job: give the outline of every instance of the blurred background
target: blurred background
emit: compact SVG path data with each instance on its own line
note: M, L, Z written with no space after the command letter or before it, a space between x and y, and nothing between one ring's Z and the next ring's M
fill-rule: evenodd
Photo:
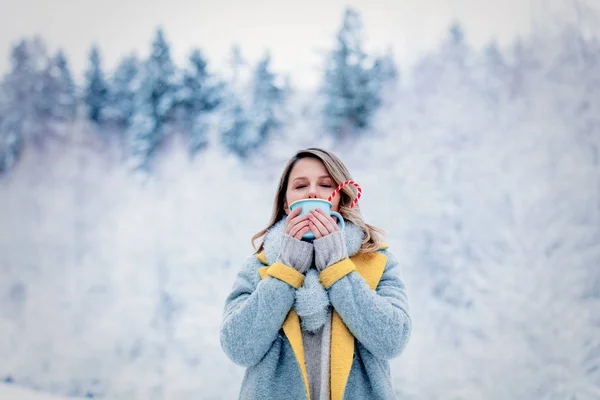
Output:
M408 291L414 327L408 348L390 364L398 400L448 400L600 400L600 1L403 0L214 2L177 0L149 3L133 0L94 2L24 0L3 5L0 21L0 396L1 400L71 397L129 399L237 399L244 369L231 362L220 349L219 330L224 302L245 259L253 253L249 238L267 225L279 176L286 161L300 148L317 146L335 151L364 189L360 204L367 221L388 231L387 242L399 260Z

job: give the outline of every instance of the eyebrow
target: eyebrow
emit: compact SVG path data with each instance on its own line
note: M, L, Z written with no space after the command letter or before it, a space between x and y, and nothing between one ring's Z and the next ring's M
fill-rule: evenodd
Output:
M306 177L299 177L295 178L292 182L295 182L297 180L301 180L303 179L308 180L308 178ZM328 175L323 175L319 177L318 178L318 179L327 178L332 178Z

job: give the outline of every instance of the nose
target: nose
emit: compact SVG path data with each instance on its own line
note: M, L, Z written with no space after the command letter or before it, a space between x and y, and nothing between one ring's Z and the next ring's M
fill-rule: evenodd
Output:
M311 189L308 196L309 199L313 199L317 198L316 188L311 188Z

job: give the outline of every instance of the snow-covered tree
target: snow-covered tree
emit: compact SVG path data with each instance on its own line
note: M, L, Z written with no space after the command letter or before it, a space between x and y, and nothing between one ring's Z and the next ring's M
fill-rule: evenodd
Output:
M392 51L388 50L386 54L376 57L372 68L372 72L376 80L382 83L390 84L394 84L398 82L400 78L400 72L394 58Z
M231 83L235 88L244 78L244 70L248 63L242 53L241 47L236 44L231 47L228 62L230 69L231 75L230 77Z
M38 116L47 121L60 121L71 120L75 117L76 111L76 104L75 85L72 78L65 55L60 49L54 57L48 58L45 68L38 76L40 97L37 101L38 105Z
M271 69L271 56L267 53L264 58L259 61L254 70L248 86L232 83L229 88L229 94L225 100L221 133L221 143L230 151L242 158L247 158L250 154L268 141L274 131L282 126L284 117L285 90L280 86L284 83Z
M54 59L59 72L60 80L62 82L60 98L59 104L64 108L67 118L72 118L76 117L77 107L76 85L70 72L66 58L61 50L59 51Z
M271 71L271 58L268 53L258 64L255 69L252 82L252 128L257 131L256 136L260 142L264 142L268 140L273 131L280 127L283 123L283 117L282 112L285 99L284 96L284 91L277 79L276 74Z
M84 90L84 100L87 107L87 114L90 121L100 124L104 122L104 115L105 109L108 104L108 85L102 67L100 51L97 46L93 46L89 55L89 66L85 74L86 83Z
M363 49L362 38L362 24L360 16L357 11L349 7L345 12L342 26L338 33L336 47L326 58L325 72L321 90L325 97L325 105L323 111L325 126L338 137L344 137L351 133L368 126L373 112L380 106L380 98L369 63L368 57Z
M51 116L52 109L48 107L48 102L44 95L45 81L45 74L48 69L48 58L45 43L37 37L29 40L23 39L13 46L10 59L11 63L11 69L5 76L0 85L0 169L5 172L9 171L17 161L24 145L28 142L41 143L46 131L46 123Z
M124 58L118 65L110 80L109 89L109 101L105 113L107 120L114 124L121 129L125 129L129 126L135 110L135 97L138 90L140 90L140 62L136 56L132 54Z
M221 144L229 151L243 158L245 158L256 148L260 145L260 140L257 130L253 129L247 112L236 93L230 93L225 100L224 111L222 115L220 131Z
M431 94L438 93L443 93L451 99L453 93L459 95L455 91L468 89L471 80L470 71L472 64L472 55L471 50L466 40L465 32L462 27L458 22L454 22L449 28L446 36L436 51L427 54L418 62L413 74L413 85L419 92Z
M10 115L4 116L0 115L0 175L9 172L17 162L24 143L24 139L22 134L21 125L14 115ZM2 93L0 91L0 97L2 97Z
M142 94L149 103L154 117L159 128L169 121L172 116L173 108L175 101L176 82L175 81L175 66L171 58L170 51L170 47L166 40L162 29L157 29L153 43L150 56L145 64L144 73L144 77L142 85Z
M128 128L126 132L130 154L133 160L133 168L146 171L150 170L150 162L153 155L158 149L160 139L157 135L159 131L157 127L156 120L149 105L142 103L137 103Z
M526 41L519 37L512 46L510 55L511 60L510 64L511 66L510 91L512 98L523 98L527 99L532 89L531 86L535 80L531 78L536 76L538 72L542 67L542 61L539 54L532 41Z
M393 54L390 48L386 54L376 57L371 69L372 81L372 86L375 92L380 93L380 99L382 104L396 103L398 101L398 97L400 86L400 72L393 55Z
M500 102L505 100L505 98L508 94L507 86L510 78L510 69L506 59L499 47L497 42L494 40L487 45L479 58L481 60L475 68L476 74L477 86L483 98L490 103L490 107L497 107Z
M44 42L39 38L20 40L13 48L11 54L11 70L5 76L0 85L0 113L1 117L0 126L0 150L3 170L8 170L16 161L21 148L26 142L31 141L40 144L45 137L54 132L53 122L57 122L74 119L76 112L75 86L64 53L60 50L52 57L48 56Z
M201 51L196 49L192 51L189 57L187 66L182 72L181 82L177 86L177 91L175 97L175 107L177 108L178 118L188 138L189 153L193 156L199 151L205 148L208 142L207 134L209 127L207 120L208 114L215 110L222 100L223 84L207 71L207 62Z
M460 23L454 22L450 27L448 31L448 35L446 39L442 44L441 48L441 52L445 59L453 64L453 66L458 67L467 68L468 66L470 49L466 41L465 33Z
M175 105L176 82L175 67L171 58L169 45L166 40L162 29L158 29L152 44L151 53L148 59L143 65L142 70L141 83L134 100L134 107L133 118L126 134L136 168L149 169L152 156L156 153L166 135L166 125L173 120Z

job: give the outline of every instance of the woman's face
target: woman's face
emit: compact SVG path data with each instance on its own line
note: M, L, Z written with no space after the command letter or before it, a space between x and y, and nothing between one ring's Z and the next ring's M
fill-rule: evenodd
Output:
M305 157L297 161L290 173L286 194L286 199L284 206L286 214L289 214L289 205L298 200L310 198L317 198L327 200L328 198L335 189L335 183L328 173L323 163L318 159L309 157ZM332 200L332 211L338 211L340 196L339 192Z

